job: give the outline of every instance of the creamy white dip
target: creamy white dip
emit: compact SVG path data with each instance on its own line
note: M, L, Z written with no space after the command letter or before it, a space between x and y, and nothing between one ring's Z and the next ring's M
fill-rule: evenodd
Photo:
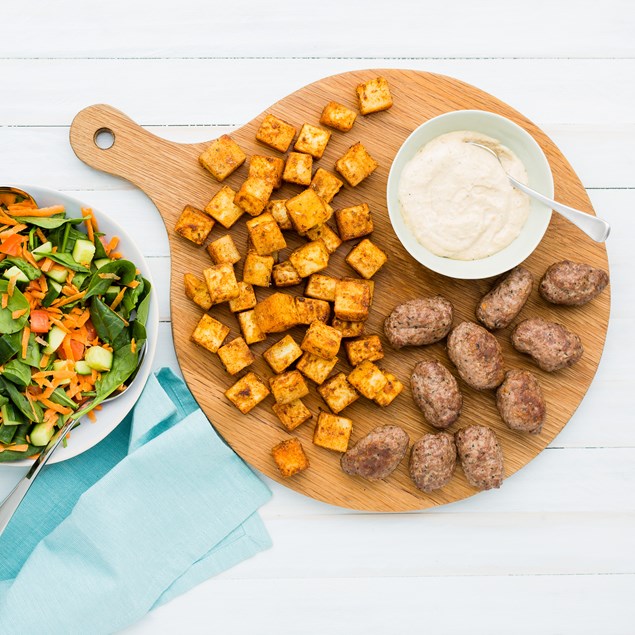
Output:
M530 211L529 196L511 186L504 171L526 185L528 178L524 165L512 151L495 139L476 132L458 131L439 136L423 146L405 166L400 179L398 192L401 210L405 221L419 243L436 255L458 260L473 260L487 257L505 248L520 234ZM501 159L504 169L494 157L486 151L468 143L469 140L492 148Z

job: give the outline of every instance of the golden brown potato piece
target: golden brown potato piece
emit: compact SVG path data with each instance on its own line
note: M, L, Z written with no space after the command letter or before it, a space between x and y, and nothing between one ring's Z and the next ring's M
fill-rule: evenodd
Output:
M344 373L339 373L318 387L318 391L333 413L337 414L354 402L360 397L357 392L348 381Z
M222 187L205 207L205 212L217 221L227 229L228 229L243 215L244 211L233 202L237 192L227 185Z
M316 320L312 322L304 337L300 347L305 351L327 360L335 357L339 351L341 340L341 333L337 330L325 324L321 321Z
M365 203L351 207L340 209L335 212L335 216L338 228L339 234L342 240L351 240L365 236L373 232L374 227L369 206Z
M305 396L310 392L300 372L296 370L294 370L273 376L269 381L270 385L270 389L277 403L282 404L287 404L292 402Z
M284 478L288 478L309 468L310 464L299 439L294 437L278 444L272 448L272 456L281 474Z
M311 155L314 159L320 159L323 155L331 135L330 131L305 123L302 127L294 146L294 150Z
M388 381L384 374L374 363L367 360L357 365L348 376L348 381L365 397L372 400L384 389Z
M305 291L305 296L313 298L328 301L335 301L335 290L338 279L324 274L316 273L318 274L313 274L309 277Z
M327 360L307 352L305 352L296 364L296 368L301 371L303 375L310 379L320 386L328 377L330 373L339 361L337 357Z
M403 390L403 383L394 375L386 371L382 371L387 381L386 385L377 393L373 400L378 406L385 407L391 404L399 395Z
M346 452L353 425L352 420L345 417L324 412L320 412L314 431L313 443L321 447L338 452Z
M242 165L246 159L246 155L234 141L227 135L223 135L211 143L199 157L200 164L212 174L218 181L222 181Z
M192 334L191 338L195 343L213 353L217 352L229 333L230 329L218 321L206 314L204 314L200 320L196 328Z
M286 330L298 324L298 320L295 300L294 296L281 293L274 293L264 300L258 303L255 308L257 322L260 328L264 333L281 332Z
M225 396L245 415L269 395L269 390L263 379L253 372L249 372L225 392Z
M232 313L236 313L254 308L257 302L254 290L252 285L243 281L238 282L239 294L237 297L229 301L229 308Z
M330 316L330 304L325 301L312 298L307 298L299 296L295 297L298 320L298 324L306 324L308 325L317 320L326 323Z
M253 155L250 160L248 177L260 179L270 182L275 190L280 187L282 183L282 176L285 164L284 159L276 157L257 155Z
M356 366L365 360L373 362L382 359L384 356L382 345L380 339L377 335L371 335L369 336L347 341L345 344L347 355L351 365Z
M253 177L248 177L243 183L234 198L234 203L246 212L252 216L257 216L263 211L271 195L273 188L271 181Z
M186 273L184 276L185 295L204 310L209 310L212 305L211 297L205 283L192 274Z
M287 335L273 345L263 353L263 356L274 372L278 374L281 373L297 359L302 356L302 351L291 335Z
M273 411L279 419L286 430L290 432L306 421L312 418L312 414L300 398L296 400L286 404L275 403L272 407Z
M360 113L364 115L388 109L393 105L393 102L389 87L388 82L384 77L378 77L358 85L356 89L358 100Z
M359 141L349 148L345 154L335 162L335 168L344 178L350 186L354 187L360 183L377 169L378 164Z
M214 225L214 220L202 211L190 205L186 205L183 210L175 226L176 233L197 245L202 245L211 231Z
M370 298L370 287L362 280L358 280L350 278L345 278L336 282L334 302L334 312L336 317L341 320L348 321L362 321L366 320L369 314L371 301Z
M329 260L329 253L322 239L309 242L294 250L289 256L289 260L297 271L301 278L309 277L312 274L327 268Z
M350 251L345 260L360 275L366 279L372 278L377 272L387 261L387 255L378 247L368 239L364 239Z
M357 115L354 111L337 102L331 101L325 107L322 112L320 119L320 123L323 125L328 126L343 132L349 131L353 126Z
M330 203L334 197L340 190L344 183L335 175L320 167L316 171L310 183L310 187L315 190L315 191L325 203Z
M231 235L227 234L210 243L207 247L208 252L215 264L220 264L224 263L235 264L241 260L241 256L235 244Z
M306 232L306 236L310 241L322 240L329 254L334 253L342 243L342 241L336 233L326 224L322 224L311 229Z
M287 200L286 205L288 213L294 227L300 234L304 234L310 229L327 221L329 217L329 213L327 208L322 200L313 189L308 188L298 195Z
M227 263L223 263L204 269L203 272L210 296L213 305L228 301L237 298L240 294L240 290L237 283L233 266Z
M243 269L243 281L255 286L265 287L269 287L271 283L271 279L274 262L274 256L260 256L254 251L249 251L246 256Z
M274 285L278 287L287 287L300 284L302 280L297 271L289 261L285 261L279 264L273 266L273 277Z
M234 375L253 363L255 359L243 337L238 337L227 344L219 348L217 352L225 368L229 374Z
M249 345L266 340L266 335L259 328L255 318L254 310L247 310L237 314L237 316L242 334L245 341Z
M296 133L296 128L284 121L268 113L264 118L256 134L256 139L261 142L283 153L287 151Z
M342 337L345 338L358 337L364 334L365 324L362 320L357 322L341 320L335 316L332 321L331 325L342 333Z
M286 248L286 242L282 233L278 225L272 215L267 213L263 213L258 216L246 222L246 227L254 249L258 255L263 256L271 255L275 252Z
M292 152L288 155L282 179L287 182L306 186L310 185L312 177L312 168L313 158L310 154L306 154L297 152Z

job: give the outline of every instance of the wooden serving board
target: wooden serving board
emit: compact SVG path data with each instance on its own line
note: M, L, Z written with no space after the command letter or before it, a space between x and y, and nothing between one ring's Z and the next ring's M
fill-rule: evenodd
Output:
M263 473L304 494L329 503L358 510L389 511L416 510L452 502L477 493L467 483L459 467L450 485L430 495L416 490L408 475L407 459L387 480L375 484L344 474L339 467L339 454L312 445L313 424L320 408L326 408L313 386L306 402L315 417L293 432L300 438L312 464L308 470L288 480L280 478L269 451L278 442L289 437L271 410L272 396L247 415L241 415L222 393L237 380L226 373L217 357L191 343L189 337L202 313L183 293L183 276L187 271L199 275L211 262L203 246L199 248L173 233L175 222L186 203L203 208L221 186L196 161L208 143L178 144L151 135L113 107L97 104L81 111L73 122L69 136L76 155L90 166L123 177L142 189L154 202L167 226L172 256L171 298L173 334L177 354L186 382L213 425L240 456ZM375 297L366 332L381 335L386 355L379 365L397 375L406 386L404 392L387 409L361 398L342 413L354 421L351 445L377 425L396 423L406 428L413 442L432 430L414 404L409 390L409 377L416 361L434 357L453 370L443 344L393 351L383 336L382 322L397 303L419 296L440 293L451 299L456 309L455 323L473 319L476 300L490 288L493 280L463 281L446 278L424 269L402 248L391 227L386 208L386 182L392 160L405 138L425 120L452 110L483 109L504 115L530 132L548 157L555 181L555 195L558 200L594 214L583 185L561 152L537 126L506 104L479 89L449 77L415 71L393 70L364 70L329 77L298 90L266 110L299 127L305 122L317 124L322 108L331 99L356 109L354 86L380 74L388 78L395 103L391 110L359 118L349 133L334 132L325 154L316 164L332 171L334 163L351 144L361 140L381 166L357 188L344 187L333 201L335 209L367 201L376 224L372 239L389 255L389 261L375 277ZM600 360L608 324L610 299L608 290L586 307L570 308L547 305L534 290L520 317L537 316L559 321L581 336L586 351L581 361L572 368L550 374L540 371L528 357L516 353L509 344L511 327L495 334L502 344L507 368L528 368L539 376L548 404L548 418L541 435L532 436L511 431L500 421L492 391L477 392L460 382L464 397L463 413L449 431L471 424L488 424L496 430L503 448L507 478L525 465L554 439L571 417L589 387ZM555 213L544 241L525 263L538 280L549 264L565 257L608 269L606 250ZM231 134L247 154L280 154L256 142L255 136L262 114ZM354 243L345 243L331 258L327 273L338 276L354 274L343 259ZM258 360L250 369L267 378L273 375L260 354L284 334L275 334L252 348ZM236 320L223 305L212 308L211 314L232 328L229 340L240 334ZM111 130L116 140L110 149L101 150L93 140L100 129ZM230 231L244 255L247 239L244 217ZM246 163L225 182L237 189L248 173ZM280 254L281 261L303 240L287 231L288 250ZM302 189L288 185L274 193L273 198L288 198ZM343 349L335 371L350 372ZM211 241L227 232L218 223L210 236ZM304 285L282 290L302 294ZM301 341L302 329L291 330L296 341ZM259 300L273 291L256 289Z

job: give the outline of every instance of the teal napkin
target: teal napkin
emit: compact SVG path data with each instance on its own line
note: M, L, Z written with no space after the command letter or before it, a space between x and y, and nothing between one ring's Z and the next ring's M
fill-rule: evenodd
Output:
M3 635L39 633L112 633L134 622L153 609L203 581L270 546L270 539L256 511L271 495L267 487L216 434L184 384L170 369L163 369L151 377L131 415L99 445L75 458L47 468L39 478L0 539L0 631Z

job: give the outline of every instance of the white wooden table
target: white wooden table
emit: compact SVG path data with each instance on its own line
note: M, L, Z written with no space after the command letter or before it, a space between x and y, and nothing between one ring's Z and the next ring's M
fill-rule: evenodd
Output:
M577 170L597 210L614 226L609 242L613 305L605 354L592 387L573 419L549 448L498 490L425 513L382 515L352 513L310 500L270 482L275 496L261 511L275 543L271 550L202 585L143 619L129 633L398 633L411 626L428 633L635 633L635 416L631 398L635 384L635 299L632 279L635 220L635 8L631 0L535 0L521 4L503 0L426 3L421 1L361 2L280 0L276 3L240 0L222 3L199 0L113 0L101 4L72 0L62 3L30 0L3 4L0 46L0 182L33 183L66 191L103 210L138 234L154 272L161 300L160 344L155 366L177 366L171 343L168 297L169 253L165 231L151 201L127 183L91 170L74 157L67 140L71 117L85 105L100 102L113 104L156 133L180 141L206 141L250 119L275 100L319 77L350 69L370 67L414 68L453 75L495 94L538 123L556 141ZM0 489L7 489L9 477L0 470Z

